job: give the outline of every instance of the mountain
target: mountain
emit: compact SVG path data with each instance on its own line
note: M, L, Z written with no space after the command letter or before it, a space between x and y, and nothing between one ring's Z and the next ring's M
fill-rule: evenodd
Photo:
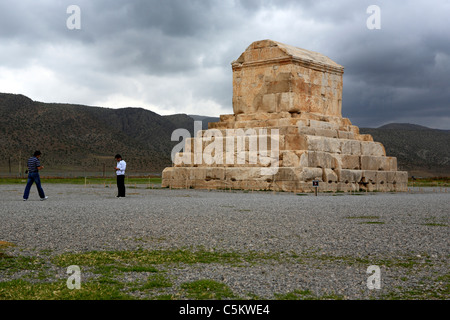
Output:
M0 149L2 156L0 160L0 172L9 172L12 165L11 173L18 173L19 163L24 163L29 156L37 149L41 150L43 154L42 159L48 169L53 169L54 173L67 172L103 171L103 165L109 173L114 165L114 155L119 152L129 164L128 172L159 173L167 166L171 165L170 153L176 142L171 142L171 135L173 131L181 126L193 132L193 119L185 114L162 116L148 110L140 108L134 108L112 109L79 105L36 102L22 95L0 94L0 131L2 138Z
M437 129L433 129L423 126L415 124L405 123L391 123L379 127L378 129L382 129L401 130L408 130L412 131L419 130L439 130Z
M218 117L213 117L197 115L188 115L195 121L201 121L202 123L202 128L203 130L207 130L208 128L208 123L211 122L217 122L221 119Z
M375 141L383 143L387 155L397 157L397 160L399 169L408 171L410 175L421 176L450 176L450 130L445 130L433 129L418 125L413 124L393 123L376 128L360 128L360 133L371 134Z

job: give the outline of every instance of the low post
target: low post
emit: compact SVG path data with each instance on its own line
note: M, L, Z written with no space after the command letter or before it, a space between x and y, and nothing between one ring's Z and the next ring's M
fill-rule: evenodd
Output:
M317 180L313 180L313 184L315 195L316 196L318 195L318 191L319 181Z

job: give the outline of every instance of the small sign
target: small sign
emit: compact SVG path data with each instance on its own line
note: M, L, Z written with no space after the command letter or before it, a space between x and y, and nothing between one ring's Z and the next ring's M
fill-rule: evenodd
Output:
M318 187L319 185L319 181L317 180L313 180L313 187Z

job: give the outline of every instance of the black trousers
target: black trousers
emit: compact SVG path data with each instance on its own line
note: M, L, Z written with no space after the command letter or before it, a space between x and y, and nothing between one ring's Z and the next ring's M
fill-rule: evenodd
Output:
M118 193L118 197L125 197L125 176L123 175L117 175L117 183Z

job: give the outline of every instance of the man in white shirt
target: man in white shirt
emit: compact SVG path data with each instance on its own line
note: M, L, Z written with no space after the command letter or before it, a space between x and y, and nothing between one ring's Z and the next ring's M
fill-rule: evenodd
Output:
M115 168L117 177L117 183L118 193L117 198L124 197L125 197L125 177L126 163L122 158L120 154L116 154L115 159L117 162L117 164Z

